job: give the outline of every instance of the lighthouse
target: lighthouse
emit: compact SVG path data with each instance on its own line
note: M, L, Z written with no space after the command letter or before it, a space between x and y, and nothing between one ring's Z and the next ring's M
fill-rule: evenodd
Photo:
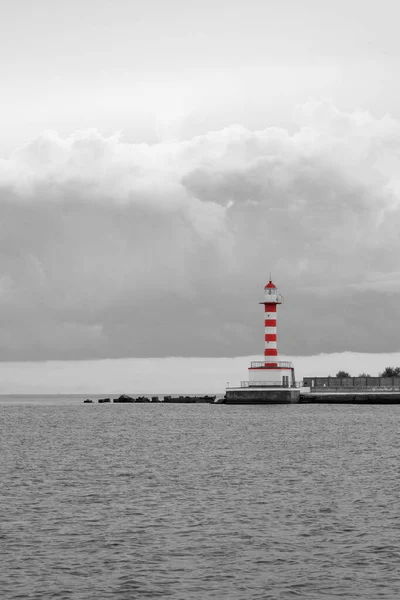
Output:
M297 403L300 394L300 390L296 383L293 363L288 361L280 361L278 355L277 316L278 308L283 302L283 297L270 277L268 282L264 287L264 300L258 304L264 305L264 356L262 361L252 361L248 370L248 379L244 381L239 386L226 389L225 400L226 404L283 403Z
M264 334L265 344L263 361L253 361L249 369L249 384L253 386L262 385L270 387L272 386L281 387L295 387L295 380L294 367L291 362L278 360L277 334L277 322L278 306L283 303L283 296L270 278L264 289L264 301L259 304L264 305Z

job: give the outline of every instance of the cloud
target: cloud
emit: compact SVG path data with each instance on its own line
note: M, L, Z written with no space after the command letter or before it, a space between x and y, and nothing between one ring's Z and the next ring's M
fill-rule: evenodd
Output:
M400 228L398 163L400 152L400 123L389 117L377 119L365 112L342 113L328 101L311 101L296 109L297 129L294 134L276 127L252 132L238 125L180 142L165 142L153 145L125 143L120 133L107 138L93 130L78 132L65 139L53 131L14 151L9 159L0 161L0 360L26 360L182 356L235 356L263 352L262 313L256 302L262 300L262 288L270 271L287 299L280 311L280 348L286 355L344 351L387 352L399 350L400 326L396 317L400 291Z

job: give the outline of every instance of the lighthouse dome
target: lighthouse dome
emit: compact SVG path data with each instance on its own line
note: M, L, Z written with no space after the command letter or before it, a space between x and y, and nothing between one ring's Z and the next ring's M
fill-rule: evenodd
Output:
M264 302L272 303L276 304L280 304L283 302L283 298L281 294L279 293L277 288L270 278L268 283L264 286Z

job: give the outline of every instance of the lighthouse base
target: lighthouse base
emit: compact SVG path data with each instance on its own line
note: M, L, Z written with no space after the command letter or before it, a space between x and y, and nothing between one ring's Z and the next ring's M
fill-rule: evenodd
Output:
M264 387L257 386L257 388L246 388L240 387L227 389L226 392L224 402L226 404L293 404L298 403L300 396L300 388Z

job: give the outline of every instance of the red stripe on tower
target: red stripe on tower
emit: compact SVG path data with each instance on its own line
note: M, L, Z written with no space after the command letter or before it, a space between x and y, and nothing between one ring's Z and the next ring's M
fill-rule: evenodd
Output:
M275 334L271 333L266 333L265 336L265 341L269 342L274 341L276 342L276 332Z
M265 327L276 327L276 319L266 319L265 322Z

